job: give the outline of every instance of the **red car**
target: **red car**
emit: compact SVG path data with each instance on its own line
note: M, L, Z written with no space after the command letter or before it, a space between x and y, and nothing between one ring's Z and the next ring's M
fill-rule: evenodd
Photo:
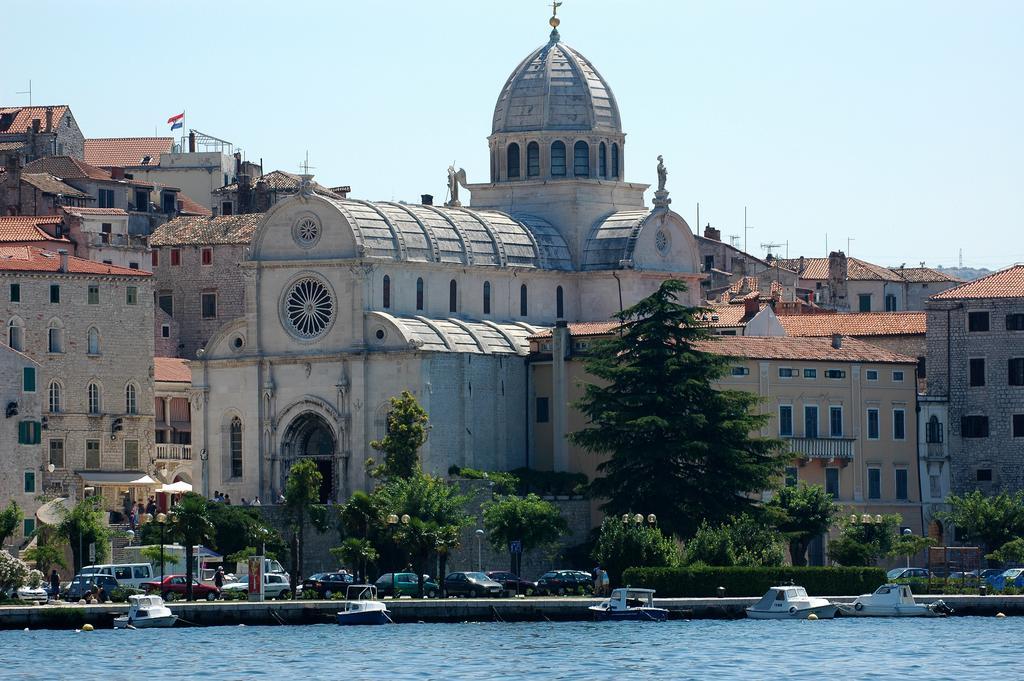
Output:
M186 593L187 580L185 575L167 575L162 582L158 581L143 582L140 586L146 593L158 593L166 600L171 600L177 596L185 597ZM216 600L220 593L219 589L215 586L204 584L193 578L192 583L193 597L197 599L204 598L209 601Z

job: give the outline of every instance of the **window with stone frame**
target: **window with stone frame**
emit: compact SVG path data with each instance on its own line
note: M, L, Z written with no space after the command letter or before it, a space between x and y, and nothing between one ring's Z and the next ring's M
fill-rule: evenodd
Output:
M422 278L417 278L415 291L416 299L416 310L420 311L424 310L425 300L424 282Z
M491 314L491 285L489 281L485 281L483 285L483 314L487 315Z
M209 266L213 264L213 247L203 247L201 250L201 264L205 266Z
M138 412L137 387L132 383L128 383L125 388L125 413L129 415L136 415Z
M579 177L589 177L590 173L590 169L589 146L587 142L580 140L574 143L574 176Z
M24 324L19 318L12 318L8 323L8 346L14 350L20 351L24 351Z
M241 478L243 473L242 426L242 422L237 416L230 421L229 433L230 478Z
M61 413L63 410L62 387L60 383L54 380L49 383L48 388L48 412L54 414Z
M64 352L64 330L61 324L58 320L54 320L50 325L48 332L48 353L59 354Z
M985 385L985 358L971 358L969 361L969 379L968 384L972 387L981 387Z
M826 467L825 472L825 492L834 499L838 499L840 495L840 469L836 467Z
M564 309L564 292L562 286L556 286L556 316L559 320L565 317Z
M126 289L126 305L136 305L138 298L138 288L135 286L127 286Z
M170 266L181 266L181 253L180 249L176 248L172 248L170 252Z
M893 410L893 440L906 440L906 411L902 408L897 408Z
M877 408L867 408L867 439L872 440L876 440L880 439L880 410Z
M566 148L564 142L560 141L554 141L550 148L550 174L555 177L561 177L566 175Z
M528 143L527 148L527 177L538 177L540 173L539 145L536 141Z
M17 303L21 301L21 291L19 283L13 283L9 285L9 301L13 303Z
M87 390L88 415L99 415L101 410L101 395L99 386L95 383L89 383Z
M537 397L535 405L536 407L536 415L535 419L536 423L548 423L550 418L549 413L549 397Z
M968 332L985 332L989 331L989 312L985 311L973 311L968 313Z
M876 500L881 498L882 480L881 482L882 472L879 467L868 467L868 498L872 500Z
M174 311L173 294L169 292L158 293L158 304L159 308L172 317L174 316Z
M390 309L391 305L391 279L389 275L384 275L382 282L382 309Z
M60 304L60 285L56 284L51 284L49 288L50 296L49 296L51 304Z
M1011 419L1012 427L1012 437L1017 438L1024 438L1024 414L1014 414Z
M96 284L92 284L88 286L87 303L91 305L95 305L99 304L99 286Z
M961 418L961 436L965 438L984 438L989 436L989 427L988 416L984 415L968 415Z
M779 422L778 429L780 437L793 437L793 410L792 405L779 405Z
M52 464L57 469L65 469L65 443L63 439L50 439L48 442L48 464Z
M217 317L217 296L216 292L205 292L201 294L201 314L203 319L213 319Z
M88 470L99 470L101 466L100 440L87 440L85 444L85 468Z
M1008 384L1011 386L1024 386L1024 357L1018 357L1008 359Z
M140 466L139 447L139 440L124 440L124 469L130 471L139 470Z
M1005 328L1009 331L1024 331L1024 313L1012 313L1006 315L1005 322Z
M449 285L449 313L456 313L458 310L458 301L457 282L452 278Z
M92 355L96 355L100 354L100 343L99 332L95 327L91 327L87 333L87 354Z
M510 143L507 148L506 152L507 164L507 177L510 179L518 179L520 176L520 146L516 143Z
M520 316L524 317L528 315L528 293L526 284L522 284L520 288Z
M909 472L907 468L896 468L894 472L895 498L899 500L909 500Z

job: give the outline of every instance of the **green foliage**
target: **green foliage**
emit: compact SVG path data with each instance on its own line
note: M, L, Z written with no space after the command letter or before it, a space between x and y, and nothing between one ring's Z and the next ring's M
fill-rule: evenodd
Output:
M796 566L805 566L807 562L807 551L814 538L827 532L835 522L840 510L822 486L816 485L810 486L802 483L797 486L785 487L778 490L767 505L768 512L773 516L776 529L787 537L792 563Z
M11 500L6 508L0 511L0 548L1 550L5 543L15 533L21 524L24 517L23 512L15 501Z
M685 547L687 564L697 564L713 566L731 566L736 564L736 558L728 528L722 525L713 526L705 521L701 524L692 538L687 541Z
M697 533L686 543L685 552L686 563L692 565L725 566L781 566L785 561L784 551L778 534L759 519L744 513L718 526L712 526L705 522L698 529Z
M536 470L524 467L515 469L511 472L519 481L517 492L521 497L531 492L542 496L586 496L588 492L588 479L585 474L560 471L552 471Z
M283 555L286 549L286 544L279 531L265 521L257 508L232 505L208 501L208 512L215 529L212 543L218 552L229 557L252 546L259 550L245 556L257 555L265 544L268 554Z
M26 550L24 555L26 560L35 563L37 568L44 573L48 574L53 566L67 567L64 559L64 555L62 551L53 545L37 545Z
M982 545L984 550L991 553L998 551L1004 544L1024 535L1024 490L1011 495L1004 492L993 496L987 496L976 490L963 496L951 495L946 499L952 510L939 514L939 518L945 522L950 522L955 526L958 539L965 542L976 542Z
M74 574L78 573L84 563L82 554L87 554L90 543L95 543L96 563L106 562L110 552L110 529L104 521L104 513L101 506L101 497L93 496L83 500L70 510L62 509L62 517L56 528L56 535L68 543L72 551Z
M1001 564L1012 563L1024 563L1024 538L1017 538L1003 544L999 549L986 555L986 558L991 561L996 561Z
M855 595L871 592L886 581L885 572L878 568L798 567L691 567L677 568L628 568L623 575L623 582L633 586L656 589L658 597L709 597L717 595L716 589L720 586L725 588L727 597L745 597L762 596L772 586L795 583L805 587L809 594L823 596Z
M366 578L367 567L378 560L379 555L370 540L353 537L348 537L342 542L341 546L330 549L330 553L338 560L340 565L346 565L351 567L358 577L357 581L364 582Z
M510 542L517 540L522 542L524 552L555 543L567 530L567 524L558 507L534 494L530 494L525 497L509 496L502 496L483 504L483 522L488 534L487 540L496 551L508 551Z
M0 550L0 593L5 593L12 592L23 585L29 576L30 568L26 563L4 550Z
M157 545L146 545L140 551L140 555L152 565L159 565L161 560L161 546ZM169 553L165 550L163 553L163 564L172 566L177 565L180 561L179 555Z
M419 450L426 440L428 416L410 391L404 390L399 397L392 397L390 401L390 410L387 417L387 433L384 438L370 442L371 447L384 453L384 462L372 470L372 476L387 480L412 477L420 471Z
M678 565L680 561L679 550L674 541L665 535L656 527L642 523L624 522L620 518L606 517L602 523L597 542L593 551L593 559L608 572L610 583L616 586L622 584L622 574L627 567L670 567Z
M898 534L894 540L893 544L888 553L889 557L903 557L912 558L936 543L931 537L924 537L911 534L906 535Z
M834 562L844 566L874 566L883 557L891 555L896 545L897 532L901 517L897 515L884 515L881 523L869 523L855 522L850 518L844 518L841 524L842 528L839 538L830 541L828 547L829 558Z
M617 315L622 323L619 335L593 346L585 367L599 381L586 386L585 396L576 404L590 425L570 436L574 443L595 454L609 456L597 467L602 476L591 482L591 493L607 500L602 508L612 516L638 509L656 514L663 529L682 538L692 536L704 519L716 525L755 506L754 494L771 487L782 471L787 457L779 440L750 435L766 425L769 416L752 412L759 398L747 392L715 390L711 384L725 374L731 359L698 349L698 342L714 342L698 316L707 311L678 303L678 295L687 289L681 280L666 280L655 293Z
M450 467L448 472L450 476L476 480L487 480L492 484L491 491L495 494L515 494L520 485L519 479L514 474L506 472L484 471L468 468L464 468L454 465Z
M119 586L111 591L109 595L111 602L116 603L124 603L128 601L128 597L132 595L141 595L145 592L141 589L125 586Z
M244 601L248 600L248 593L245 591L237 590L221 591L221 599L224 601Z
M169 515L170 522L171 536L180 541L185 550L185 556L192 556L194 546L210 543L216 531L211 519L207 500L197 493L189 492L183 495L174 509L173 513ZM186 596L189 601L193 600L192 580L194 573L193 560L185 560L185 566L187 583L186 588Z
M285 509L290 520L294 550L292 554L292 567L290 576L293 597L298 586L300 567L303 563L305 523L308 518L319 531L326 530L326 509L319 501L323 478L314 460L302 459L292 464L285 485Z

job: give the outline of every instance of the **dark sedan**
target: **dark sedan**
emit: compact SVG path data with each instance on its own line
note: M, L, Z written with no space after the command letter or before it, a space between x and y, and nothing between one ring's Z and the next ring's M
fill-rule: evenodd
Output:
M312 575L302 583L302 592L310 590L315 591L320 598L330 599L336 594L340 594L344 595L348 586L354 583L354 578L351 574L345 573L320 573Z
M449 574L444 581L445 595L452 596L485 597L498 597L503 594L504 588L502 584L489 578L486 574L479 572L455 572Z
M537 581L537 593L548 595L562 595L589 592L593 590L593 585L587 573L570 570L554 570L543 574Z
M506 591L512 594L523 594L529 596L533 595L536 591L538 583L523 579L511 572L505 571L490 571L485 574L491 579L502 584Z

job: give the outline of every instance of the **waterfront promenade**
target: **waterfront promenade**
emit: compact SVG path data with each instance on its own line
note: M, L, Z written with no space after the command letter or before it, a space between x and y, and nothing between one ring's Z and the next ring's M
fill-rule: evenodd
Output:
M584 621L592 618L586 607L600 602L597 598L575 597L547 598L477 599L386 599L392 618L396 623L488 621ZM178 626L206 626L311 624L333 622L335 614L341 609L342 601L319 601L218 602L170 603L169 608L182 619ZM76 629L87 623L97 628L110 628L114 617L126 613L127 604L78 605L74 604L0 606L0 629ZM744 610L759 598L678 598L656 599L656 605L668 609L672 619L735 619L744 617ZM1024 615L1024 596L997 596L946 595L942 596L917 596L917 603L928 603L940 598L954 609L954 615L992 616L1000 612L1008 616ZM829 597L833 602L851 602L855 596Z

